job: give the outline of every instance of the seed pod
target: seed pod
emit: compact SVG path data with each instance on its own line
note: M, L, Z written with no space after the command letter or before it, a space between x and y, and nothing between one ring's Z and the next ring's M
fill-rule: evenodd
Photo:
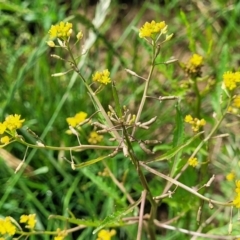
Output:
M144 126L147 126L155 122L157 118L157 116L155 116L155 117L146 122L145 122L140 125Z
M144 152L148 154L154 154L154 152L153 152L147 148L146 147L144 143L142 142L140 142L139 145Z
M98 122L94 122L90 125L93 125L99 127L103 129L104 129L108 128L104 125Z
M146 140L143 142L147 145L153 145L161 143L161 141L157 140Z

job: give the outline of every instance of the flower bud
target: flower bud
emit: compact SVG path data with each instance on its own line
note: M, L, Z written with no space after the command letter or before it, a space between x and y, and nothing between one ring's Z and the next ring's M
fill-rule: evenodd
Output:
M47 41L48 46L53 47L55 47L55 43L52 41Z
M79 31L76 36L77 38L77 40L81 40L83 38L83 34L82 31Z

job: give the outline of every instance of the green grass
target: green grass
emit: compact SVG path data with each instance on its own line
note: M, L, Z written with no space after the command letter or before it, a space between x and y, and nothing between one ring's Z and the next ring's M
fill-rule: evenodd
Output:
M161 4L156 1L144 1L127 6L112 0L107 9L97 10L96 6L89 6L86 1L71 1L67 4L60 4L60 1L16 1L10 2L0 1L0 23L2 35L0 39L0 122L9 114L20 114L27 121L19 133L29 142L35 143L34 137L26 131L27 126L38 135L46 145L59 146L74 146L78 144L76 138L65 133L68 128L66 118L84 110L89 116L95 111L87 92L79 78L73 73L54 79L51 74L65 71L70 66L49 56L54 53L69 58L61 49L51 49L46 45L48 31L51 25L63 20L71 21L75 25L74 29L83 29L85 45L88 49L87 54L82 57L79 66L86 79L90 79L94 71L107 68L111 70L111 75L115 81L122 105L127 105L132 112L136 114L144 86L144 81L126 73L125 68L135 71L138 75L147 77L150 51L145 42L138 37L138 29L144 22L149 20L166 21L169 32L174 33L174 38L163 47L159 62L163 62L174 56L181 62L186 62L190 55L196 52L204 57L203 73L210 76L214 83L203 98L201 113L208 123L207 129L211 129L214 121L212 112L221 113L220 105L222 74L229 70L239 70L239 3L229 4L225 1L215 0L205 5L199 1L188 3L181 1L165 1ZM69 216L71 212L77 219L94 220L102 220L115 212L125 210L129 207L126 198L109 177L98 176L98 172L103 170L105 166L101 161L89 167L73 171L69 163L60 157L64 156L70 160L70 152L54 151L43 149L29 149L27 153L26 164L32 167L31 174L24 173L24 167L16 174L0 151L0 217L11 216L18 221L21 214L37 213L37 230L53 230L74 227L74 224L54 219L48 219L49 215ZM204 195L225 202L234 199L234 184L225 181L225 175L234 169L239 179L238 162L239 148L238 125L230 126L231 122L237 122L238 118L229 116L225 119L218 133L230 133L229 137L214 141L211 152L200 151L202 158L211 153L210 177L214 174L218 177L215 184ZM149 99L145 106L142 120L147 120L157 114L158 118L149 131L141 130L136 134L139 139L158 139L162 141L159 154L163 154L174 146L176 135L176 124L181 124L177 119L176 101L160 101ZM179 108L181 117L192 112L191 90L179 87L187 78L177 62L171 65L158 65L153 77L148 93L149 96L180 96ZM165 208L158 212L159 216L166 210L168 220L181 215L176 223L170 225L194 231L198 228L196 220L199 199L182 189L178 188L172 198L164 198ZM124 186L136 202L141 195L142 188L132 162L120 153L113 158L108 158L105 162L119 181L124 181ZM230 208L226 208L218 213L210 225L204 227L202 232L227 236ZM118 228L114 239L136 239L137 224ZM165 181L145 171L147 180L155 195L160 195L165 185ZM73 153L75 161L79 163L110 153L91 150ZM191 237L177 231L165 230L158 228L157 239L190 239ZM95 226L80 230L68 235L67 239L96 239L96 235L92 235ZM179 181L191 187L198 184L196 169L188 169ZM8 145L5 149L21 161L24 157L26 148L22 144L15 143ZM108 104L114 105L110 87L107 86L99 95L103 105L107 109ZM195 141L180 157L180 167L196 147ZM161 173L169 174L169 162L159 162L154 164ZM136 143L134 149L140 160L149 160L153 157L145 154ZM218 207L211 211L205 203L203 210L202 221L206 221ZM52 239L52 235L30 236L30 239ZM235 209L234 214L234 234L238 235ZM87 128L81 139L85 143L90 128ZM76 48L76 56L81 52L81 48ZM110 144L106 136L103 143ZM144 232L142 239L148 239ZM145 208L150 209L149 201ZM183 132L182 138L188 133Z

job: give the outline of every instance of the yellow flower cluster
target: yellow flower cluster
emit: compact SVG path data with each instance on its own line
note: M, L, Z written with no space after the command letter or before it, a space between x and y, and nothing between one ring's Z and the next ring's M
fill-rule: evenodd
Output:
M145 38L149 37L150 38L155 39L158 34L162 33L166 33L167 27L167 26L164 21L157 23L154 20L150 22L147 22L140 28L139 33L139 37L141 38Z
M234 90L237 86L238 85L236 84L240 82L240 72L234 72L236 73L228 71L223 74L223 81L226 88L230 90Z
M193 54L193 55L189 60L190 65L194 66L195 68L198 67L199 67L203 65L203 57L197 54Z
M0 236L6 236L7 238L7 234L9 236L13 236L16 232L16 227L12 222L10 217L7 217L3 219L0 219Z
M16 130L22 127L22 123L26 120L25 119L21 119L21 115L20 115L14 114L16 115L10 115L6 117L4 122L0 122L0 135L1 135L5 133L9 134L14 137L15 137L16 133ZM0 141L1 143L5 144L9 143L10 139L11 138L7 135L6 135L2 137L1 136Z
M71 35L72 31L72 23L68 23L60 22L59 24L53 25L51 27L49 31L50 38L55 39L53 38L58 38L64 40L65 40Z
M189 74L197 77L201 75L201 68L203 65L203 57L197 54L193 54L189 60L188 61L185 67L185 71Z
M234 172L231 172L226 175L226 179L229 181L233 181L235 179L236 175Z
M232 103L233 107L240 108L240 95L239 95L235 96L235 97L233 101L233 105Z
M238 114L240 109L240 95L236 95L235 97L234 95L233 101L231 105L230 107L229 105L228 112L234 114Z
M188 163L190 166L195 167L198 165L198 161L197 158L189 158Z
M192 129L194 132L198 132L200 128L201 127L205 125L206 123L207 122L203 119L199 120L198 118L194 118L190 115L187 115L185 118L185 122L190 124L192 125Z
M108 230L102 229L104 230L101 230L99 231L97 240L111 240L111 236L112 238L115 234L116 236L116 231L114 229L110 231Z
M92 79L92 80L106 85L111 82L110 76L110 72L106 69L101 72L98 72L97 70L97 72L93 74Z
M37 221L36 220L36 214L32 214L28 215L22 215L20 218L20 223L26 223L26 228L33 229L34 229L35 226Z
M240 208L240 180L237 180L236 182L236 186L235 191L237 194L234 199L233 202L233 204L236 208Z
M75 115L74 117L70 117L66 119L66 120L69 125L69 126L74 127L75 127L84 121L87 117L87 113L80 111L82 112L80 112L76 114Z
M97 143L102 141L103 137L103 136L98 134L96 131L92 131L92 133L91 131L88 139L88 142L91 144L97 144Z

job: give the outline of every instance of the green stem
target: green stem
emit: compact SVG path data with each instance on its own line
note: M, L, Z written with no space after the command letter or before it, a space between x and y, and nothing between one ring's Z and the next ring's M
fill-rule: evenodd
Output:
M114 129L114 126L108 116L108 115L104 109L98 98L94 92L92 90L88 84L87 84L85 79L80 72L77 67L77 64L74 58L71 50L69 46L67 46L67 49L70 55L73 65L73 69L75 70L82 80L89 93L101 112L106 121L108 125L108 127L112 129L111 132L116 139L120 142L122 138L121 137L118 132Z
M154 220L156 216L157 205L155 201L154 200L149 187L146 179L143 173L139 164L139 161L135 155L133 150L132 145L129 139L127 130L126 129L124 125L123 127L123 133L126 140L126 144L128 148L129 157L130 157L137 171L139 178L144 189L146 190L151 206L150 219L149 217L148 225L149 235L151 240L155 240L155 229Z
M159 53L159 51L156 52L156 45L157 44L153 43L152 56L152 61L151 66L148 77L146 80L146 81L143 94L139 107L136 118L135 122L137 123L139 120L141 116L142 112L147 96L147 91L149 87L149 85L152 75L155 65L155 60L157 56ZM136 128L134 125L132 132L132 136L133 136L136 130Z
M197 79L195 78L193 79L192 79L194 83L194 89L196 96L195 112L195 116L198 118L200 118L201 104L201 97L197 83Z

